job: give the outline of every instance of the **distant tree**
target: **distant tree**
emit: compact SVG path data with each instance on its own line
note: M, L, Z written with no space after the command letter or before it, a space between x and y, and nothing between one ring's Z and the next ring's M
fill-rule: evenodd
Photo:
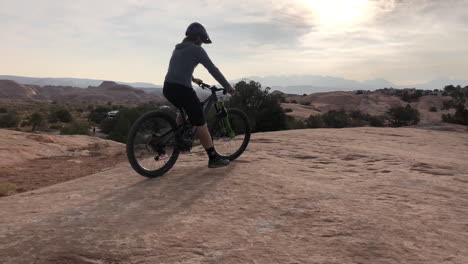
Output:
M444 122L455 123L455 124L468 125L468 109L466 109L464 105L459 105L457 106L455 114L446 114L442 115L442 119Z
M409 104L405 107L392 107L387 113L387 118L391 126L397 127L413 125L418 124L420 120L420 115L418 110L414 108L412 108Z
M49 116L49 122L51 123L55 123L59 122L68 123L72 121L73 119L73 118L69 111L65 109L59 109L51 112L51 113Z
M310 115L308 119L306 121L306 126L309 128L320 128L324 127L324 123L321 115Z
M350 121L348 116L346 112L343 110L338 111L334 110L332 110L322 115L322 118L324 123L326 127L333 128L343 128L349 126Z
M5 114L0 114L0 127L2 128L6 128L17 127L21 120L20 116L14 111L11 111Z
M385 117L383 116L370 116L369 119L369 125L375 127L384 127L385 125Z
M103 107L97 107L90 112L88 116L88 120L97 124L99 124L104 120L107 118L107 113L111 111L111 108Z
M86 122L75 120L61 129L60 134L65 135L90 135L90 130L89 132L90 126L87 122Z
M38 126L42 125L44 121L44 117L41 113L37 112L34 112L29 118L30 123L32 126L32 131L35 131L37 126Z
M254 132L274 131L287 129L287 122L285 113L280 104L280 100L277 98L282 95L270 94L270 88L263 89L260 83L252 81L248 82L242 81L235 85L237 92L231 97L227 103L228 107L232 107L241 109L249 116L253 130Z
M112 119L104 119L101 123L101 129L103 133L108 134L108 139L120 142L126 142L128 134L130 130L132 124L143 114L149 111L153 110L164 111L171 115L171 116L175 118L176 114L175 110L171 108L167 109L159 109L158 105L144 104L137 107L129 108L124 107L120 109L118 114Z
M287 129L303 129L307 127L304 121L299 120L294 118L295 117L290 116L286 116L287 122Z

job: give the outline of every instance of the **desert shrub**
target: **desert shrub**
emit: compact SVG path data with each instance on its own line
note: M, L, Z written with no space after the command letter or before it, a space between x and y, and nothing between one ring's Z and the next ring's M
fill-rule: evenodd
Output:
M454 107L455 107L455 102L452 100L447 100L443 101L442 111L443 110L448 110Z
M60 130L60 134L65 135L90 135L90 130L89 132L90 125L86 122L76 120L74 121L73 121L69 124L65 126Z
M344 110L337 111L335 110L330 110L330 111L322 115L322 118L324 123L326 127L333 128L341 128L348 127L350 123L349 117L348 116Z
M111 111L111 108L105 107L98 107L96 108L91 110L90 114L88 116L88 120L97 124L101 124L101 122L107 118L107 113Z
M289 116L286 117L287 121L287 128L290 129L303 129L307 127L304 121L298 120L293 117Z
M123 143L127 141L127 137L130 130L131 126L140 116L149 111L153 110L164 111L168 113L175 118L176 114L175 110L171 108L167 109L161 109L156 105L144 104L137 107L130 108L122 107L117 115L112 119L104 119L101 123L101 131L106 134L108 134L108 139L109 139Z
M437 107L433 106L431 107L430 107L429 111L432 112L437 112L438 111Z
M324 127L324 123L321 115L311 115L306 121L306 126L309 128L320 128Z
M16 193L17 187L15 184L7 183L0 183L0 197L5 196L7 196L12 195Z
M459 105L456 110L455 114L446 114L442 115L442 119L444 122L455 123L455 124L468 125L468 109L466 109L464 105Z
M54 125L50 125L49 128L49 129L56 130L61 130L62 128L62 126L57 124L52 124Z
M294 111L290 108L285 108L284 111L285 113L289 113Z
M22 122L21 120L20 127L25 127L30 125L30 122L27 120L23 120Z
M414 108L412 108L409 104L405 107L392 107L387 113L387 118L391 126L397 127L413 125L418 124L420 120L420 115L418 110Z
M290 103L295 104L299 103L295 100L291 100Z
M30 125L32 125L32 131L35 131L38 126L42 126L44 123L45 119L42 113L38 112L35 112L28 117Z
M307 106L311 104L311 102L300 102L300 106L301 105Z
M226 104L229 107L239 108L245 112L249 117L253 131L255 132L272 131L285 130L288 126L285 113L280 104L279 95L269 93L270 88L263 89L260 83L252 81L248 82L242 81L234 85L237 91Z
M356 90L356 95L359 95L364 94L364 91L360 90L358 90L357 92Z
M51 123L55 123L59 122L68 123L72 121L73 119L73 118L69 111L65 109L59 109L51 112L49 116L49 122Z
M8 111L6 108L0 107L0 114L7 113Z
M5 114L0 114L0 127L3 128L8 128L17 127L21 120L20 116L15 112L13 111L11 111Z
M370 116L369 120L369 125L375 127L384 127L385 125L385 117L383 116Z

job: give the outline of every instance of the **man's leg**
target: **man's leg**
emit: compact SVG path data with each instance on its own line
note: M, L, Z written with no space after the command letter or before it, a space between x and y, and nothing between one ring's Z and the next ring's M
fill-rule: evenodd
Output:
M210 149L214 147L211 136L208 129L206 122L204 125L200 126L198 126L197 130L197 134L200 140L201 145L202 144L205 149Z
M229 160L221 158L216 152L212 140L211 136L206 123L204 125L200 126L197 127L197 134L199 138L201 143L205 149L209 158L209 162L208 166L211 168L215 168L227 166L230 163Z

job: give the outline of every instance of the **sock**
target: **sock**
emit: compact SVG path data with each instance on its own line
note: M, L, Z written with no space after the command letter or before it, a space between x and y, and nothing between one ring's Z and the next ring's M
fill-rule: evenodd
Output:
M208 149L205 149L207 154L210 160L211 159L212 159L216 157L216 153L214 147L212 147Z

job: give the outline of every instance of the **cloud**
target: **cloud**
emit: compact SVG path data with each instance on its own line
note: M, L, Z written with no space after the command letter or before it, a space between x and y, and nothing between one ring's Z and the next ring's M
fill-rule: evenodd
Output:
M424 81L433 77L442 76L466 78L468 64L462 59L468 57L468 6L466 0L368 0L369 5L364 17L357 22L326 26L318 20L321 16L307 5L308 0L252 0L248 1L204 0L193 1L145 0L104 0L96 1L44 0L40 1L20 0L2 0L0 4L0 29L9 41L0 43L0 50L7 54L8 66L0 66L0 71L11 74L60 76L85 75L75 77L99 77L111 80L114 76L123 81L146 81L161 84L173 46L183 38L186 26L193 21L199 21L206 26L215 44L205 46L210 55L230 79L253 75L302 74L333 75L362 80L383 77L402 83ZM36 60L30 65L18 62ZM207 76L203 69L199 69L200 75Z

